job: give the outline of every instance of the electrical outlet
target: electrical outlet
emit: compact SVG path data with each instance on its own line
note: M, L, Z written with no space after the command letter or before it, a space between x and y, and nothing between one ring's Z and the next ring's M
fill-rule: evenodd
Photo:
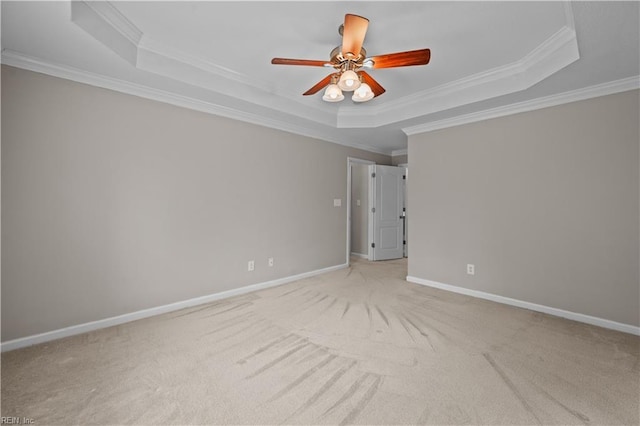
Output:
M268 257L268 265L269 267L273 267L274 265L274 260L271 256L269 259Z
M472 275L476 274L475 273L475 265L473 264L467 264L467 274Z
M341 199L339 198L337 199L332 200L334 201L334 207L340 207L341 205Z
M255 267L255 262L253 260L249 260L251 261L248 261L248 271L254 271Z
M356 200L356 204L357 206L361 206L361 202L358 198L358 200Z

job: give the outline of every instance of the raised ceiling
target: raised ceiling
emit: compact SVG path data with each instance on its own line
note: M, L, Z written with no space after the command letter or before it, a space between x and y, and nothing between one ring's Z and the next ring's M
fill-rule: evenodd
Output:
M217 114L382 153L401 153L406 147L407 134L596 95L637 88L639 71L639 10L637 2L390 2L273 2L265 1L253 2L14 2L2 1L2 62L12 65ZM328 60L330 51L342 42L337 30L347 12L367 17L371 21L364 45L370 55L430 47L432 55L430 65L369 71L388 92L368 103L356 104L347 99L339 104L323 103L320 94L304 97L300 95L331 71L324 68L270 65L272 56Z

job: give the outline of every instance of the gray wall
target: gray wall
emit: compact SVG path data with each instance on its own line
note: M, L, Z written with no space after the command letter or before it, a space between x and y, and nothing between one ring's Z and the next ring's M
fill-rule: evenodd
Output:
M352 218L351 229L351 252L364 255L368 255L368 202L369 180L368 165L362 164L352 164L352 180L351 213ZM357 200L360 200L360 206L357 205Z
M633 325L640 325L639 230L639 92L632 91L413 136L409 139L410 176L409 195L411 202L409 275L540 304ZM476 264L475 276L466 275L466 263Z
M345 263L346 253L346 202L347 156L352 156L389 164L390 158L321 141L9 67L2 66L2 341L8 340ZM247 260L256 260L255 272L247 273ZM342 208L333 208L333 198L342 198ZM275 258L275 267L267 268L267 257Z

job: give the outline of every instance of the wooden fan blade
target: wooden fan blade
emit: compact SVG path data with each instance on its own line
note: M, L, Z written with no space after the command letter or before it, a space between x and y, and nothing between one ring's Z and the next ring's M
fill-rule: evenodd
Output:
M304 93L303 92L303 96L312 95L316 93L331 83L331 79L334 74L330 74Z
M386 91L376 80L363 70L360 70L359 73L362 77L363 81L370 86L374 94L374 98L382 94Z
M328 61L312 60L300 59L278 58L273 58L271 62L272 64L285 65L291 65L314 66L325 66L325 64L329 63Z
M343 28L343 32L342 55L347 58L351 55L357 58L360 54L368 26L369 20L358 15L346 14Z
M380 55L368 58L374 62L373 67L375 69L420 65L425 65L429 63L430 59L430 49L420 49L422 50L417 50Z

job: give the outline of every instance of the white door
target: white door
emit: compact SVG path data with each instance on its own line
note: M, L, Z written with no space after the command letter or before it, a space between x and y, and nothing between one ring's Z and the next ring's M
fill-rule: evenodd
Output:
M403 258L403 215L402 211L403 203L404 169L392 166L371 165L369 169L371 175L370 218L370 237L369 260L383 260Z

